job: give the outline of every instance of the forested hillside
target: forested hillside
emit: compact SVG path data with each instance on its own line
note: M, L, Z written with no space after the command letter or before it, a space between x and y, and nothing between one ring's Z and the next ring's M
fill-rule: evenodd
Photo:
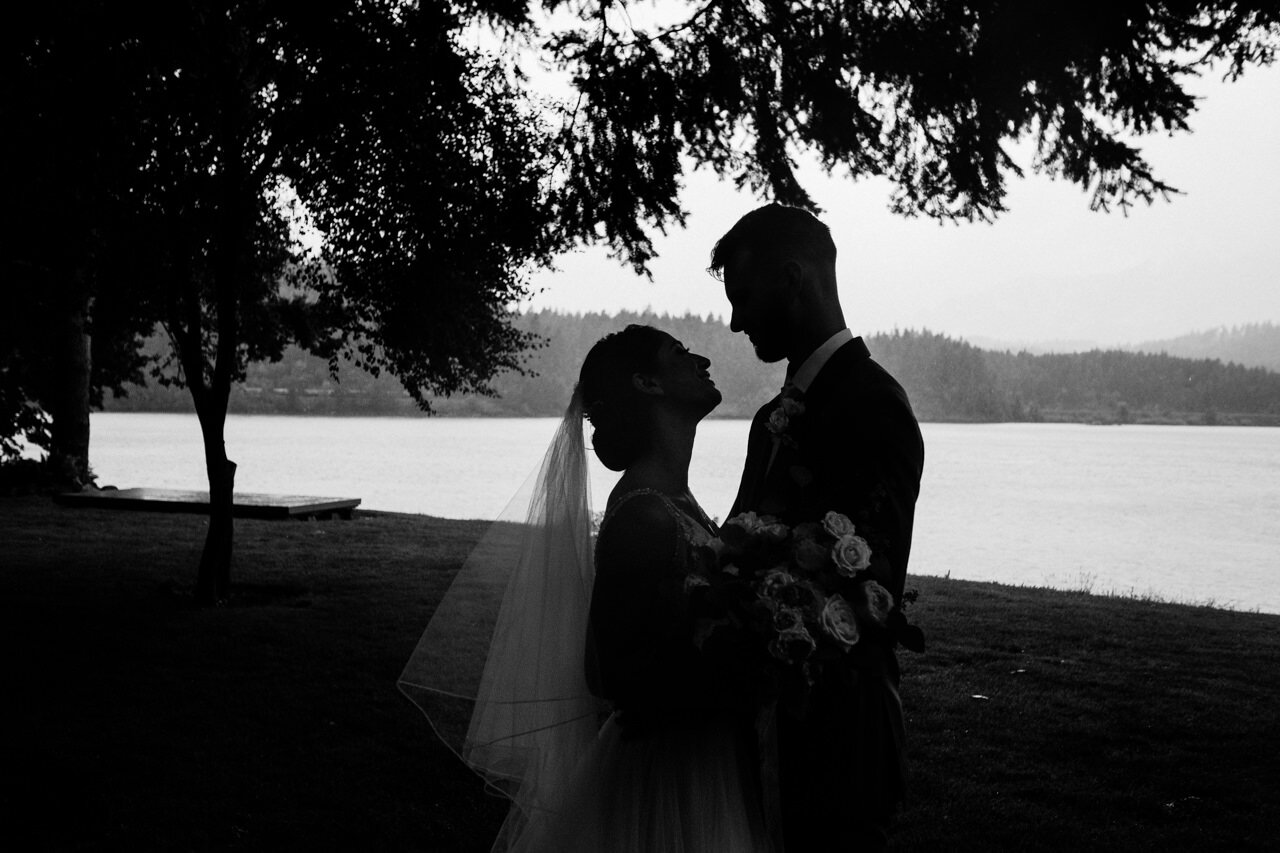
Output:
M1280 424L1280 373L1206 358L1195 359L1115 350L1043 355L982 350L963 341L928 331L897 330L867 337L874 358L901 380L921 420L975 422L998 421L1037 421ZM637 321L667 329L691 349L712 359L712 375L725 398L716 416L745 418L775 393L783 378L783 364L763 365L756 360L747 340L714 319L630 313L570 315L541 311L520 316L517 325L542 337L544 345L528 354L528 376L505 375L494 381L495 396L437 400L434 408L444 415L553 416L561 414L569 399L579 366L591 344L603 335ZM246 383L233 391L232 412L343 414L413 414L417 411L392 377L375 378L345 364L335 382L323 361L291 349L279 363L251 365ZM131 388L127 398L107 401L107 410L190 410L186 392L154 387Z

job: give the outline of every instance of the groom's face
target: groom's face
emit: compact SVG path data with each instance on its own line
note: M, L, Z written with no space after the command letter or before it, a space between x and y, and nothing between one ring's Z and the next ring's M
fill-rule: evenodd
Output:
M723 278L726 294L732 309L730 326L732 331L745 333L752 343L758 358L767 363L780 361L788 356L788 312L784 293L775 266L756 258L750 251L740 251L733 256L724 268Z

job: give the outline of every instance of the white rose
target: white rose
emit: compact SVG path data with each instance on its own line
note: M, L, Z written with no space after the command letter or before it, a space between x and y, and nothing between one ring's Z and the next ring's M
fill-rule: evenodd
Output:
M834 594L827 599L821 614L821 623L823 630L839 644L846 651L854 646L860 639L854 608L840 595Z
M792 546L792 559L797 568L804 572L813 574L821 571L826 565L830 555L830 550L812 538L799 538Z
M766 425L770 432L776 435L781 435L787 431L789 424L789 417L781 406L772 412L769 417Z
M868 567L871 555L871 548L864 539L854 534L847 534L840 537L832 548L832 558L840 574L847 577L853 577L858 572Z
M748 547L753 536L760 523L759 516L753 512L743 512L729 518L721 528L719 538L724 547L724 551L717 556L722 560L727 556L735 556L741 553Z
M779 633L770 643L769 648L770 654L774 657L785 662L798 662L807 659L816 648L816 643L811 634L802 626L797 629L784 631Z
M685 577L684 584L684 590L686 594L690 594L695 589L701 587L710 587L709 581L700 575L694 574L690 574Z
M769 570L759 583L759 590L761 595L767 598L773 598L779 590L796 582L796 578L784 569L779 568Z
M760 526L760 517L754 511L746 511L734 516L727 521L725 525L731 525L740 528L750 534L756 531Z
M870 580L859 585L856 608L856 612L865 619L883 627L887 624L888 617L894 606L893 598L889 591L877 582Z
M790 529L784 524L771 519L767 520L763 520L756 533L760 538L768 542L775 543L780 543L786 540L790 534Z
M801 401L792 397L784 396L780 403L780 410L789 418L795 417L804 413L805 407Z
M837 538L853 534L857 531L852 521L844 514L833 511L828 511L823 519L823 528L831 535Z
M804 629L802 611L796 607L780 606L773 611L773 628L782 633Z

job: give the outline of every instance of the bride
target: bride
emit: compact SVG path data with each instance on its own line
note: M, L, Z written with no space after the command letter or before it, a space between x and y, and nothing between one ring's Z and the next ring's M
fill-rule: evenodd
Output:
M493 849L522 851L766 851L772 849L766 832L756 749L756 706L748 685L734 676L733 655L696 642L684 587L696 549L718 533L689 491L688 470L697 425L722 399L708 373L709 362L655 327L632 325L597 342L585 358L571 404L534 482L480 541L440 604L400 680L400 687L428 716L440 737L513 804ZM592 446L601 463L623 474L608 499L592 549L582 417L594 427Z

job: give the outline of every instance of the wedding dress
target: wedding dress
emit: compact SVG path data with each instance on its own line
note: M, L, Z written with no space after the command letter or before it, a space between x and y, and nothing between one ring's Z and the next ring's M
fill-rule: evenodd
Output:
M600 537L648 534L615 521L629 507L658 504L674 523L669 560L632 582L621 594L592 596L596 580L580 401L576 394L536 477L480 541L437 609L398 683L402 691L424 711L440 738L513 805L492 849L522 852L747 853L771 850L764 824L750 709L733 695L732 682L698 651L683 600L683 584L697 546L712 537L708 524L657 491L641 490L617 499L600 524ZM614 653L622 644L640 656Z
M714 662L703 660L693 642L692 624L683 605L683 583L696 547L712 536L703 523L660 492L641 490L622 496L605 516L600 528L601 541L612 534L611 527L630 502L655 502L673 518L677 532L669 565L655 565L645 580L595 601L590 620L602 648L609 634L622 638L632 654L600 651L600 689L614 701L614 709L570 780L559 808L538 813L514 848L519 851L678 851L703 853L768 851L756 774L755 732L750 708L734 692L731 678L721 677ZM610 566L599 564L597 584L604 584Z

